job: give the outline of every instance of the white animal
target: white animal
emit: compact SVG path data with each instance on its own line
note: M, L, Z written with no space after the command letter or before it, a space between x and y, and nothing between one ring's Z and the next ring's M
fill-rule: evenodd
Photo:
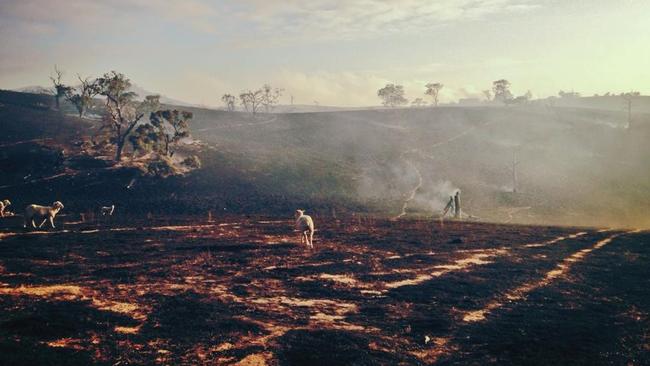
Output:
M112 206L105 206L101 207L101 212L102 216L109 215L107 216L112 216L113 213L115 208L115 205L110 205Z
M308 248L313 249L314 222L310 216L304 214L304 210L296 210L295 214L296 220L295 224L296 230L300 231L301 239L301 244L306 243Z
M5 209L12 204L11 203L8 199L4 199L6 200L0 201L0 217L4 217L5 215Z
M43 206L32 204L25 208L24 223L25 228L30 221L33 228L37 228L36 227L34 219L44 219L38 227L38 228L42 227L45 222L49 220L50 226L55 229L54 219L60 210L64 208L63 204L59 201L55 201L52 206Z

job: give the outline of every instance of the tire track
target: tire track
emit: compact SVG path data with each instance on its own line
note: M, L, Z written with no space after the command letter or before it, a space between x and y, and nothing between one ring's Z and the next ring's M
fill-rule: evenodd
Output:
M560 236L542 243L528 244L517 246L488 249L478 251L469 256L458 259L449 264L443 265L438 265L420 270L420 273L414 272L416 277L393 282L386 283L384 286L389 289L412 285L416 285L452 272L461 271L470 268L493 263L492 259L502 257L512 253L512 249L521 248L540 247L549 246L568 239L575 239L588 233L586 232L578 232L564 236ZM386 259L397 259L401 258L392 257ZM428 253L422 254L427 255Z
M590 247L580 250L565 258L552 270L547 272L544 277L536 281L525 283L509 291L503 296L494 299L485 306L484 308L468 312L463 315L462 320L469 323L474 322L484 321L490 313L504 306L505 303L524 300L529 293L537 289L548 285L555 280L564 276L570 271L574 263L581 262L588 254L601 248L610 243L616 238L622 235L635 233L641 230L636 230L623 233L617 233L600 240ZM545 245L550 245L560 241L551 240ZM582 232L572 236L575 237L586 234Z
M507 292L503 295L495 298L481 309L466 312L462 315L461 320L456 329L446 336L437 338L434 343L435 347L418 353L413 354L429 364L433 364L442 359L461 352L461 345L453 340L458 336L459 330L468 325L487 321L487 316L491 313L501 308L508 303L525 300L528 294L535 290L548 285L566 275L571 269L574 263L580 262L589 254L609 244L618 237L639 232L642 230L634 230L632 231L616 233L598 241L590 247L582 249L564 258L554 269L547 272L541 279L523 284ZM551 245L564 240L584 235L586 233L580 232L566 237L562 236L542 243L536 247L543 245ZM596 231L596 233L611 231L610 229ZM525 245L522 247L529 247Z

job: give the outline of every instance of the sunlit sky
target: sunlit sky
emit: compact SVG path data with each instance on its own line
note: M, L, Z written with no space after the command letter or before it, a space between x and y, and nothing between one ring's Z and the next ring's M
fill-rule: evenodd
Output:
M288 104L293 94L295 104L312 104L350 106L378 105L376 90L390 81L404 85L408 99L422 97L427 82L440 82L445 85L441 98L443 102L478 96L496 79L505 78L511 81L513 93L518 96L530 89L535 97L554 95L560 90L574 90L586 95L635 90L650 95L650 1L612 0L571 1L481 0L237 0L230 1L186 0L0 0L0 88L10 89L33 85L47 86L54 63L66 72L66 81L73 83L76 74L96 76L113 69L124 73L139 86L186 102L214 106L221 105L220 96L227 92L234 94L267 83L286 89L281 103Z

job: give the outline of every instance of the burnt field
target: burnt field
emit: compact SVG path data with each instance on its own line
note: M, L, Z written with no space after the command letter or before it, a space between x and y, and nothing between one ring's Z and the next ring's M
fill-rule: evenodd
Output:
M301 248L288 220L257 217L234 217L198 222L185 219L87 223L62 218L60 231L27 233L6 228L0 232L0 365L58 365L223 364L256 365L581 364L641 365L650 363L650 249L648 232L460 223L350 219L340 221L320 219L313 253Z

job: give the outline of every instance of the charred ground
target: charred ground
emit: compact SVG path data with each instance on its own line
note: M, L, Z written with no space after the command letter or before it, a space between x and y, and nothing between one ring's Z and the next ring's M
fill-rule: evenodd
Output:
M400 364L647 364L650 360L648 317L650 313L648 232L457 223L436 224L429 221L394 221L354 218L331 220L318 218L317 249L312 253L297 245L290 221L264 217L225 217L213 223L189 217L173 219L155 218L145 221L130 218L104 223L68 221L59 232L17 232L4 229L0 235L0 363L7 365L52 364L212 364L267 365Z

